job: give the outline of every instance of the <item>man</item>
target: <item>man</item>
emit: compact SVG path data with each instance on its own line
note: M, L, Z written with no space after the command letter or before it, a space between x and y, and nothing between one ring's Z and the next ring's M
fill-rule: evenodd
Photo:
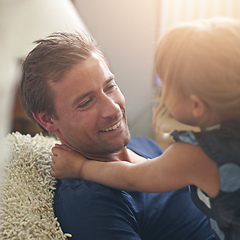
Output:
M55 33L45 39L36 41L38 45L29 54L23 64L23 76L19 90L21 100L24 107L29 116L34 119L46 130L55 134L63 144L82 154L87 158L102 161L131 161L145 161L149 158L153 158L162 153L162 149L153 141L142 137L134 137L131 141L126 119L125 100L115 81L114 76L109 69L105 59L91 38L83 33ZM128 192L115 190L93 182L75 179L59 180L55 195L54 210L64 232L72 234L72 239L95 240L111 240L115 239L128 240L166 240L215 239L207 221L205 217L192 203L187 188L168 193L156 194L137 192Z

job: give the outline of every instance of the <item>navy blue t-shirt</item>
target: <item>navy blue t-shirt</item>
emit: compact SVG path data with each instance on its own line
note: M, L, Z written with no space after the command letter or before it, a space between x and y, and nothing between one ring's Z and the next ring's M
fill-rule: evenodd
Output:
M94 182L75 179L65 179L59 180L55 195L55 201L54 210L64 232L72 234L72 239L76 240L206 240L215 239L214 235L206 218L191 201L188 188L184 188L177 191L166 193L157 193L129 192L116 190ZM144 137L133 137L127 147L136 153L146 158L153 158L161 154L163 150L156 142Z

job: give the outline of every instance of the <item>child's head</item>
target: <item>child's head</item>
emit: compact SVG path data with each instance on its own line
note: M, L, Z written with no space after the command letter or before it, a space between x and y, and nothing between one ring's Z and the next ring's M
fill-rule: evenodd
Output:
M169 31L160 41L157 47L155 58L156 68L158 74L162 81L163 87L162 95L160 104L155 114L154 118L155 126L158 127L160 118L163 112L168 113L168 109L164 109L164 104L168 96L168 106L173 106L183 97L195 95L203 101L209 109L217 112L220 117L219 121L223 121L234 118L240 118L240 23L235 20L227 18L214 18L209 19L183 23Z

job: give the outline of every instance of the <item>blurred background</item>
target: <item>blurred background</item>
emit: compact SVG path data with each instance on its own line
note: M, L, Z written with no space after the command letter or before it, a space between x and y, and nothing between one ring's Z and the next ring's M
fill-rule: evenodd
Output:
M155 134L152 125L152 116L154 107L158 100L157 95L160 88L160 82L156 75L154 67L154 53L157 41L168 29L180 21L186 21L217 16L227 16L240 19L240 0L234 0L71 0L0 0L0 28L1 32L0 43L0 65L1 69L0 88L0 138L1 142L6 133L13 131L18 131L24 134L29 133L33 135L40 131L37 125L31 123L20 105L16 92L16 86L20 76L20 62L34 46L32 42L37 39L44 37L55 31L68 31L84 29L100 44L100 48L109 61L110 67L116 78L118 84L126 98L128 119L130 129L132 136L141 135L157 140L165 148L171 141L168 134L163 133ZM169 125L165 127L167 132L180 126L170 118Z

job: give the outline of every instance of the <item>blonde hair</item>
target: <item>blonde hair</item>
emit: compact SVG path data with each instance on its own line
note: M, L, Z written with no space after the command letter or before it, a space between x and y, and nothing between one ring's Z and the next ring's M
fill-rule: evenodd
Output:
M188 96L191 94L195 94L206 104L217 112L221 117L221 122L233 118L240 118L240 23L236 20L228 18L213 18L183 23L169 31L159 42L157 48L155 55L155 62L157 72L162 81L163 89L160 103L154 115L153 119L155 128L159 130L161 124L169 113L164 104L167 96L172 107L181 96Z

